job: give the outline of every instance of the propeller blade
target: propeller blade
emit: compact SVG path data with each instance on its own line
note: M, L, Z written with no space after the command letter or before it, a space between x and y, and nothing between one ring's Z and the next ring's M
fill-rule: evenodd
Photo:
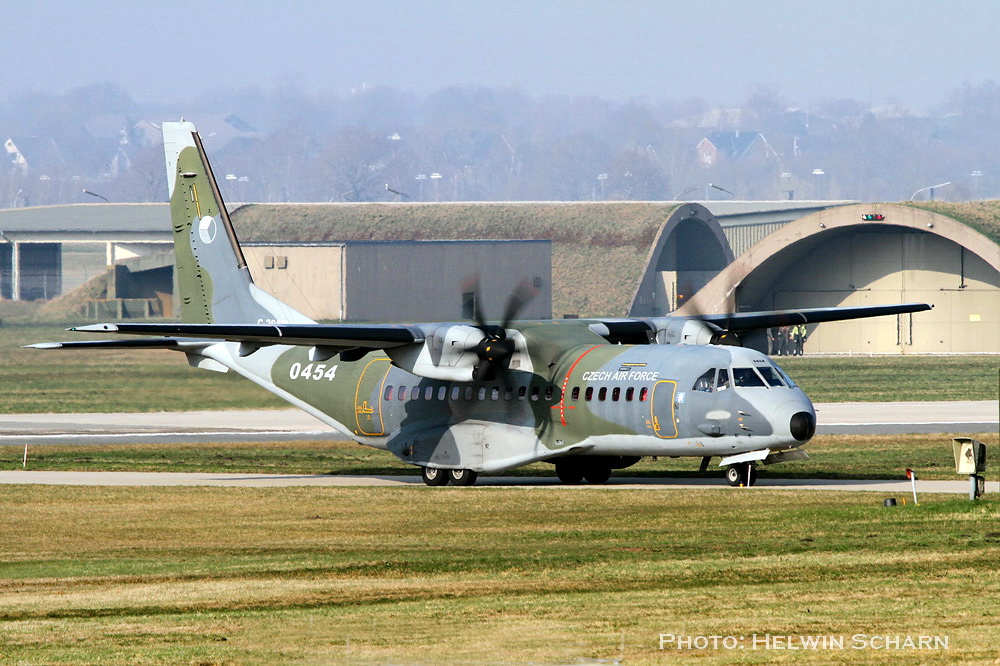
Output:
M466 279L462 284L463 294L472 292L474 298L472 315L478 329L483 333L483 337L473 346L469 347L467 351L475 351L481 362L475 366L473 373L473 381L492 381L500 369L506 369L515 350L514 342L508 339L506 329L518 316L525 306L538 295L538 290L526 279L522 280L508 299L501 324L497 325L487 323L479 306L481 297L479 275L475 274Z
M475 273L464 280L461 285L462 294L473 293L472 310L472 318L476 324L476 327L485 332L488 326L483 315L481 305L481 290L480 277L479 273Z
M532 285L530 281L522 278L508 300L502 321L501 328L504 329L514 321L523 308L531 302L538 295L539 290Z

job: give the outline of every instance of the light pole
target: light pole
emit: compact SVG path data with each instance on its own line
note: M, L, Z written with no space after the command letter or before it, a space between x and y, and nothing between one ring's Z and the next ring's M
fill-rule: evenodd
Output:
M423 186L424 182L428 178L426 174L418 174L415 178L418 182L418 200L423 202Z
M439 190L439 182L442 177L441 173L435 172L430 174L430 179L434 180L435 201L440 201Z
M970 175L973 179L974 183L974 194L977 201L979 198L979 180L982 175L982 170L973 170Z
M734 200L737 198L734 193L724 188L713 183L708 183L709 187L710 187L728 194L732 196Z
M794 200L794 190L790 186L792 176L792 172L783 172L780 174L781 184L782 190L780 191L787 193L787 200Z
M605 191L604 182L608 177L608 173L602 173L598 174L597 178L600 184L601 192L601 200L603 201L605 198Z
M918 190L912 194L909 201L913 201L918 194L924 191L930 190L929 199L930 201L934 201L934 189L944 187L952 184L950 180L946 182L918 189Z
M82 189L83 193L103 200L108 203L110 203L109 199L108 199L102 195L93 192L86 189Z
M699 186L692 186L675 195L672 200L677 201L681 196L699 189Z

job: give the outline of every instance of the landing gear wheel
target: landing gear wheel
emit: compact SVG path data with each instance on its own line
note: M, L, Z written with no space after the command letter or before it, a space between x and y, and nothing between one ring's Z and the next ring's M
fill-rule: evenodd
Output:
M730 486L752 486L755 484L757 475L754 463L738 463L728 467L726 471L726 479Z
M425 467L421 467L421 474L423 482L427 485L436 487L446 485L449 481L450 476L447 470L437 468Z
M451 485L458 486L471 486L475 484L478 477L478 473L472 470L464 469L453 469L448 471L448 475L450 480Z
M726 468L726 479L730 486L739 486L741 481L741 475L740 470L737 465L732 465Z
M598 464L587 469L584 474L587 481L592 484L603 484L608 481L612 474L611 466Z
M556 471L557 476L562 483L567 484L577 484L581 482L584 476L584 471L577 461L573 460L560 460L555 463Z

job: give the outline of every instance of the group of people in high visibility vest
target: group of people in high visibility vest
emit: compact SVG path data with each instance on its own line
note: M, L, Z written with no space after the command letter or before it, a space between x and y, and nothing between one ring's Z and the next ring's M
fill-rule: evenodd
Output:
M807 327L803 324L768 329L768 355L787 356L802 355L805 341L808 335Z

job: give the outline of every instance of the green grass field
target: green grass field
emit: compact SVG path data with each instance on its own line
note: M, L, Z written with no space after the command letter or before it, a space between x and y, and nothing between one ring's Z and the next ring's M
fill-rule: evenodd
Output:
M0 382L7 388L0 404L0 413L140 412L203 409L279 408L286 405L282 401L233 373L219 374L190 368L181 353L163 350L143 351L43 351L19 348L33 342L101 338L101 335L72 333L53 325L7 325L0 327ZM976 356L860 357L780 358L779 362L816 402L884 401L903 400L997 400L1000 356Z
M292 474L375 475L413 475L415 468L399 461L391 454L344 441L318 442L302 442L218 444L44 445L30 447L27 468L31 470L275 473ZM906 467L914 469L920 479L955 479L950 434L894 435L818 436L806 446L811 459L761 467L761 475L786 478L881 479L903 478ZM635 466L615 472L616 476L650 477L657 476L697 477L712 476L721 478L721 472L715 465L706 473L698 472L699 458L657 459L645 458ZM0 445L0 470L22 469L24 446ZM554 467L544 462L506 472L502 475L554 476ZM998 447L998 433L982 433L970 435L987 444L989 452Z
M880 496L869 494L746 490L419 488L103 488L0 486L0 661L7 663L559 663L622 660L631 664L693 659L705 663L988 663L998 657L1000 504L927 495L920 505L883 509ZM710 650L660 651L659 635L761 636L881 636L947 636L947 650L858 651Z
M49 325L0 326L0 380L6 388L0 409L4 413L142 412L202 409L279 408L288 404L235 374L202 371L190 367L183 354L167 350L131 351L43 351L20 348L26 344L47 341L98 339L99 335L68 332L62 327Z

